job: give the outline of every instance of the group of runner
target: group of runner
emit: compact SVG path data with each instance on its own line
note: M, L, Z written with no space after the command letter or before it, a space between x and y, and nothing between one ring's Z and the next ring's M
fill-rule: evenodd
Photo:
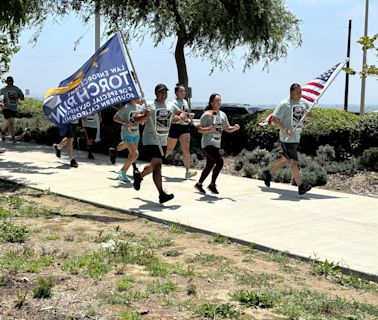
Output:
M163 188L162 177L162 160L172 153L178 141L180 142L185 170L185 178L190 179L198 173L190 168L190 134L193 123L193 116L188 103L185 99L186 93L185 85L177 84L174 90L176 97L173 101L167 101L169 88L162 83L155 86L155 99L150 102L132 100L120 108L113 118L115 122L122 124L121 133L121 142L114 148L109 148L110 160L114 165L118 152L128 149L128 157L119 172L118 177L121 181L131 183L126 171L133 165L133 186L135 190L140 190L142 181L147 175L152 174L154 183L159 193L159 202L164 203L174 198L173 194L166 193ZM272 122L280 131L280 140L282 151L282 158L269 170L263 171L263 179L268 188L274 172L286 164L290 164L291 171L297 185L299 194L303 194L311 189L310 185L302 182L299 171L297 150L300 138L301 130L297 130L295 122L303 116L308 114L310 106L307 102L301 99L301 87L298 83L290 86L290 97L279 103L272 115ZM218 176L223 166L223 158L220 152L222 132L235 132L241 128L238 124L230 125L226 114L220 110L221 104L221 94L213 93L210 97L197 127L198 132L202 134L201 144L206 160L206 164L194 188L202 194L207 194L202 184L212 171L211 181L206 188L213 194L219 194L216 183ZM23 100L24 96L21 90L13 85L13 77L7 77L7 86L0 90L0 107L2 107L5 123L2 133L3 140L7 133L14 141L14 118L17 113L18 100ZM73 144L78 125L77 121L71 123L61 142L53 145L57 157L61 158L61 150L66 146L71 167L78 167L78 163L74 158ZM96 114L82 119L82 125L87 136L88 158L94 160L93 149L94 141L99 134L98 130L100 121L100 115ZM143 146L148 162L140 172L134 162L139 158L138 145L140 137L139 125L144 125L142 136Z

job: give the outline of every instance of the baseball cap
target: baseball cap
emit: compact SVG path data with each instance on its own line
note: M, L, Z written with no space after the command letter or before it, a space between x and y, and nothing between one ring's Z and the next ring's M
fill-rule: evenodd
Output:
M6 82L10 81L14 81L13 77L9 76L6 78Z
M166 85L162 84L158 84L157 86L156 84L155 91L155 92L159 92L165 90L169 91L167 90L169 90Z

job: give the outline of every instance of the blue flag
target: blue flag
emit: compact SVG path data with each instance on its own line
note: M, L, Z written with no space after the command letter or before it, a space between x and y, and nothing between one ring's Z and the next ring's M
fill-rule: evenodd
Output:
M58 88L52 88L45 93L45 99L43 105L44 114L56 125L59 127L61 136L66 133L69 123L76 120L98 112L117 104L121 103L125 103L131 100L139 98L133 79L126 62L124 51L119 34L116 34L101 47L95 53L82 67L71 76L60 83Z

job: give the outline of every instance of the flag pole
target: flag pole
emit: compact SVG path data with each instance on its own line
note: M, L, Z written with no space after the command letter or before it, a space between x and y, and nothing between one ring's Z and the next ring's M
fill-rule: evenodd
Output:
M119 34L121 39L122 39L123 46L125 50L129 60L132 68L134 72L135 80L136 81L140 91L142 98L144 101L146 108L146 112L147 110L147 105L144 98L144 93L141 86L134 64L127 46L126 43L123 33L120 31L118 31L118 35ZM157 143L157 145L162 156L164 157L164 153L160 140L153 123L152 120L151 116L148 116L148 120L152 126L154 135Z

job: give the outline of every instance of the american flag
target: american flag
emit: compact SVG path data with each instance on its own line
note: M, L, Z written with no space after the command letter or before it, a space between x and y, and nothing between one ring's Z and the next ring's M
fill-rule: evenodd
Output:
M318 99L327 83L331 77L335 72L339 72L339 68L338 67L344 63L339 63L332 68L323 73L319 76L302 87L302 98L306 99L307 101L314 102Z

